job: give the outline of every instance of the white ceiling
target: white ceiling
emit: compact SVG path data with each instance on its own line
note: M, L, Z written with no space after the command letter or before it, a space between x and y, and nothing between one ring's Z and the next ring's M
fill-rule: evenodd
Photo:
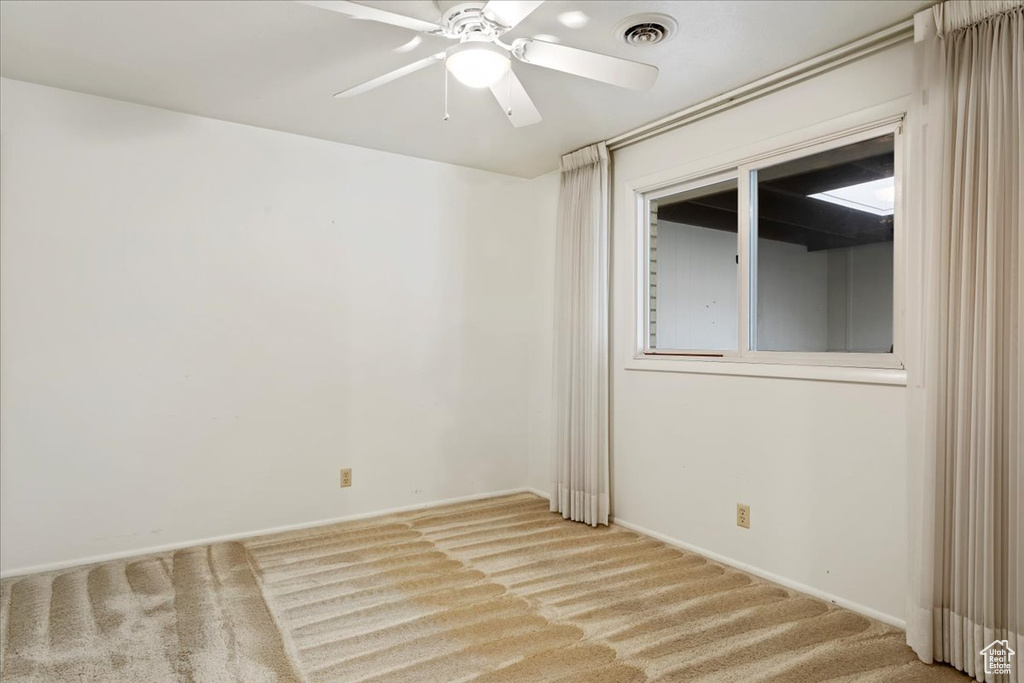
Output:
M362 21L288 1L4 1L0 3L0 74L12 78L215 118L531 178L558 167L558 155L617 134L906 19L932 0L803 0L728 2L616 1L576 2L549 0L509 34L509 38L553 33L565 44L656 64L662 73L650 92L637 93L524 64L514 67L545 119L536 126L513 129L488 90L473 90L451 81L449 122L442 122L444 68L439 64L353 99L333 99L333 93L448 47L449 41L429 36L412 52L395 52L415 34L399 28ZM616 23L632 14L654 11L669 14L679 22L679 33L663 45L641 48L621 44L612 33ZM430 0L365 3L433 21L441 13ZM590 19L586 27L573 29L559 24L559 13L582 10Z

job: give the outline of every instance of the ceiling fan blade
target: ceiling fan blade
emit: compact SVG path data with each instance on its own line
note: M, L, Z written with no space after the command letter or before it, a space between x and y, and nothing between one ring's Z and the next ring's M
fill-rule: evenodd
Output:
M506 79L501 79L489 88L515 128L524 127L538 123L543 119L539 112L516 75L509 69Z
M439 31L440 25L395 13L344 0L295 0L301 4L336 12L357 19L368 20L397 26L416 31L428 33Z
M544 0L490 0L483 8L483 14L489 19L509 29L513 28L544 2Z
M445 53L441 52L417 61L371 80L334 94L334 98L343 98L358 95L425 68L444 59Z
M645 90L650 88L656 80L659 72L655 66L558 44L551 43L535 39L518 39L513 44L513 54L522 61L532 64L599 81L634 90Z

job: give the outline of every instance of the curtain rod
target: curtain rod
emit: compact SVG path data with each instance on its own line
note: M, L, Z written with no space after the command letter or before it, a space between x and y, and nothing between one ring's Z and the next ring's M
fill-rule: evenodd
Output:
M625 147L769 94L845 64L868 56L913 38L914 22L912 18L900 23L747 84L607 140L607 147L611 151Z

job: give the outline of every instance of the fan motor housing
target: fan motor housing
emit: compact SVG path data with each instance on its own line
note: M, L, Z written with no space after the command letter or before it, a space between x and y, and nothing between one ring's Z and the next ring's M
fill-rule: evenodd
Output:
M482 12L485 2L463 2L454 4L446 9L440 21L445 36L456 39L465 39L469 37L489 40L501 34L499 27L484 16Z

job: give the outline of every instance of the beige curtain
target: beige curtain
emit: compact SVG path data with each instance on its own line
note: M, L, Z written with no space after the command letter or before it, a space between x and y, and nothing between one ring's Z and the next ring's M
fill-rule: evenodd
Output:
M1024 245L1022 224L1024 145L1024 6L1020 1L946 2L915 16L915 69L918 89L908 122L909 146L907 184L910 266L907 335L910 408L910 581L907 641L924 661L944 661L982 681L1024 681L1024 526L1022 444L1021 360L1024 355ZM1014 651L1011 676L986 673L983 649L998 639Z
M562 157L557 223L554 374L555 444L552 465L551 510L561 512L563 517L595 526L608 523L609 509L608 341L609 213L609 156L603 142Z

